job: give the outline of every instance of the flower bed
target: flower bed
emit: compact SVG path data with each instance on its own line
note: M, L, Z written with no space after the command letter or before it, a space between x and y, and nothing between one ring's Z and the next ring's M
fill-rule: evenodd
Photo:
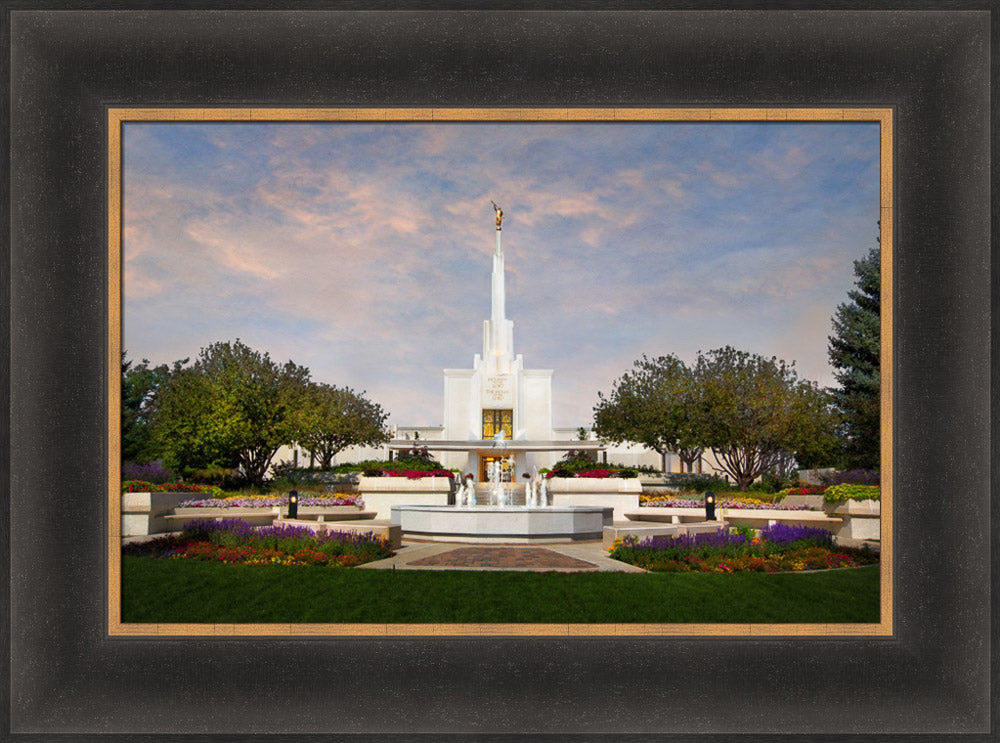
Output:
M880 500L880 487L877 485L867 485L843 483L831 486L824 491L824 502L831 503L847 500L855 500L859 501L870 500Z
M440 469L425 470L413 469L398 470L386 469L378 469L376 470L366 470L363 476L370 477L404 477L410 479L419 479L427 477L446 477L453 478L456 474L450 470Z
M825 485L807 485L782 489L775 493L775 499L781 498L790 495L816 495L823 494L828 487Z
M723 572L744 571L773 572L854 567L878 562L878 555L866 548L854 549L836 546L830 533L821 529L776 524L762 529L757 536L751 536L749 530L723 531L690 535L651 537L640 541L633 537L616 540L610 550L611 557L647 570L662 572Z
M156 463L146 464L141 464L127 461L122 463L121 474L122 480L132 480L157 483L168 482L174 480L173 472Z
M216 497L222 496L222 491L219 487L205 484L180 482L172 482L156 483L139 480L122 480L122 492L199 492L210 493Z
M804 505L784 505L766 502L752 497L726 496L721 498L717 498L716 505L719 509L754 510L777 510L802 511L817 510ZM687 508L704 508L705 504L703 499L680 498L672 496L654 496L645 498L641 504L645 506L654 507Z
M636 478L637 474L634 470L626 469L597 468L593 469L574 471L558 467L545 473L544 476L548 480L554 477L565 478Z
M315 565L335 567L349 567L393 556L388 541L371 533L315 532L308 528L285 525L254 527L238 519L222 520L199 520L188 523L181 535L157 538L148 542L127 545L122 549L125 555L154 557L162 559L191 559L250 564Z
M288 495L284 496L233 496L222 498L193 499L182 502L178 507L183 508L268 508L288 506ZM299 506L355 506L362 509L365 503L360 496L343 494L336 494L329 496L300 496L298 500Z

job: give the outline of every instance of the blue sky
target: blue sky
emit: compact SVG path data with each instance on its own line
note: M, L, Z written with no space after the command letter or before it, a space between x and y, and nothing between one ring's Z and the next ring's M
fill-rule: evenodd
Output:
M514 344L528 368L553 369L553 421L556 426L590 425L595 400L640 356L673 353L690 363L698 352L726 345L795 362L800 375L826 386L833 383L826 350L832 315L853 284L853 264L875 244L879 214L878 125L873 123L166 123L124 124L123 345L130 358L165 363L191 356L212 342L238 338L282 363L290 359L311 369L314 380L365 390L400 425L438 425L442 422L443 368L467 368L481 348L482 321L490 316L490 255L496 246L492 199L502 205L508 318L514 321Z

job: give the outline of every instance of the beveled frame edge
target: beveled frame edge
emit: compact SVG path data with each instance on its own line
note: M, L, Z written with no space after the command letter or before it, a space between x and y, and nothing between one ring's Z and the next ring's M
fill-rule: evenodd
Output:
M681 637L839 637L884 637L893 635L893 458L892 408L893 404L893 272L893 109L876 107L846 108L739 108L705 107L661 108L461 108L107 107L107 226L108 234L107 329L108 494L107 635L111 637L189 636L382 637L528 636L551 637L623 637L646 636ZM505 624L297 624L293 623L231 624L125 623L121 621L121 445L120 436L122 219L121 126L127 122L186 122L389 122L528 121L679 122L829 122L834 121L877 122L880 126L881 367L881 427L880 622L868 624L780 624L776 623L700 624Z

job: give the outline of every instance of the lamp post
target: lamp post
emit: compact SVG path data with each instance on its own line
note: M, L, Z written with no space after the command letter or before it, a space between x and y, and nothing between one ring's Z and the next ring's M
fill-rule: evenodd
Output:
M292 490L289 494L288 507L288 519L297 519L298 498L298 494L296 490Z
M704 502L705 500L706 520L711 521L716 520L715 507L716 509L715 494L709 491L705 493Z

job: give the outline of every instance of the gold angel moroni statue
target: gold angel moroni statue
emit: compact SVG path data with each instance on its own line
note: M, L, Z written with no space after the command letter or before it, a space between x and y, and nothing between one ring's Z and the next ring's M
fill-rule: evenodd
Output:
M496 228L498 231L501 230L501 223L503 216L502 208L498 206L495 201L490 201L496 213Z

